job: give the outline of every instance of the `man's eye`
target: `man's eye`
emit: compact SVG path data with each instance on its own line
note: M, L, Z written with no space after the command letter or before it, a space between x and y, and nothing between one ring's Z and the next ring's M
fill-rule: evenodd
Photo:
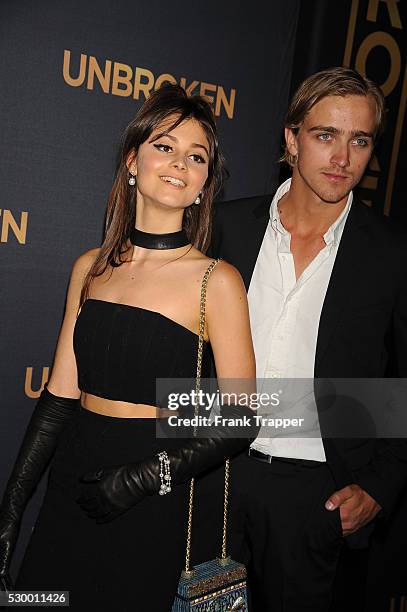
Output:
M172 151L172 147L166 144L162 144L158 143L159 144L154 144L154 147L159 150L167 153L171 151Z
M354 142L359 146L363 147L367 146L368 143L367 140L366 140L362 138L357 138Z
M331 134L327 133L321 133L323 134L319 134L318 137L320 140L327 141L331 138Z

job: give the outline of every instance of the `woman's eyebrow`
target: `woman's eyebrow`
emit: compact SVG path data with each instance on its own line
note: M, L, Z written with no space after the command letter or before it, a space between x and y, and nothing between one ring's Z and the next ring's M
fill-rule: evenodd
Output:
M151 142L161 137L165 136L167 137L174 142L178 143L179 142L177 138L169 133L164 132L157 136L153 138ZM204 149L208 156L209 158L209 152L207 148L203 144L197 143L191 143L192 148L193 147L198 147Z
M208 156L209 158L209 153L207 148L202 144L198 143L192 143L193 148L194 147L198 147L204 149Z

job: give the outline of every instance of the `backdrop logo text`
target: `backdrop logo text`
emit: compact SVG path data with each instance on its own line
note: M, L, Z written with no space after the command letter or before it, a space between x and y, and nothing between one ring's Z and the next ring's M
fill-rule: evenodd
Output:
M403 50L405 46L405 32L399 9L398 0L352 0L343 65L348 66L353 65L359 73L370 78L379 84L387 101L388 110L386 122L387 126L383 140L392 153L373 156L368 171L360 185L363 189L370 190L372 199L365 200L370 206L373 199L380 200L382 196L377 193L381 181L384 198L384 214L389 215L402 134L407 97L407 69ZM387 68L383 76L380 67L383 63L377 61L378 53L385 57Z
M0 209L0 243L6 243L9 241L11 236L21 244L26 244L28 217L28 212L24 211L21 212L19 220L9 209Z
M36 370L31 366L27 366L25 372L24 391L26 396L30 398L38 398L43 390L45 384L49 378L49 366L42 367L41 372ZM39 381L39 376L41 377L41 381L37 383L36 387L37 388L33 389L33 377ZM32 376L34 372L35 376Z
M156 75L148 68L136 67L107 59L100 63L94 56L81 53L79 59L71 59L71 51L65 49L63 63L63 78L70 87L79 87L85 85L88 90L93 90L97 87L107 94L125 97L132 96L135 100L139 100L142 94L146 100L152 92L166 82L180 84L189 95L198 94L205 96L212 105L216 116L220 116L223 110L229 119L233 119L236 96L236 90L232 87L227 94L223 86L194 80L188 81L186 77L177 78L171 74L167 73Z

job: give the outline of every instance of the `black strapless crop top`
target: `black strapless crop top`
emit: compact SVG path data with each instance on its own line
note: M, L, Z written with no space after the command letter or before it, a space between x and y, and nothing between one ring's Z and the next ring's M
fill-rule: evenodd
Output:
M157 312L137 307L89 298L84 303L77 319L74 332L74 349L77 363L79 388L83 391L103 398L142 404L157 405L156 394L156 378L195 378L197 361L198 335L167 317ZM204 343L202 367L202 378L210 375L210 352L208 343Z

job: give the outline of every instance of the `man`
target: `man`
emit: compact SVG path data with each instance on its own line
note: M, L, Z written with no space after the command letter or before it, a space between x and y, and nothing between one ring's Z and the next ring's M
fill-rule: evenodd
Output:
M362 178L383 124L385 99L376 85L351 69L333 68L313 75L301 84L291 103L285 123L286 160L292 167L292 178L281 185L275 194L218 204L211 253L234 264L240 271L247 286L258 379L378 378L385 376L391 363L399 376L407 376L407 251L404 237L384 218L379 217L354 197L352 190ZM314 434L303 438L259 436L248 453L238 458L232 472L250 558L249 566L254 612L320 612L329 610L337 562L344 539L357 548L366 545L375 520L386 520L407 481L407 446L404 439L335 439L334 433L324 439L327 415L315 384L316 421Z

